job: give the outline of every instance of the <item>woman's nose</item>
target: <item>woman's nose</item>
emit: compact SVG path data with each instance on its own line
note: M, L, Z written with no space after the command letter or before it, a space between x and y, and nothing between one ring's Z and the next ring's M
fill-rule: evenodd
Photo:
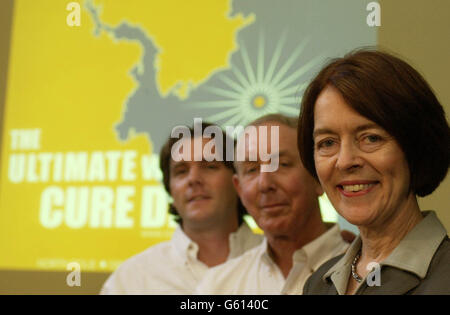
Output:
M341 147L340 147L337 159L336 166L339 170L352 170L361 166L362 166L362 160L360 157L360 151L354 143L350 142L341 143Z

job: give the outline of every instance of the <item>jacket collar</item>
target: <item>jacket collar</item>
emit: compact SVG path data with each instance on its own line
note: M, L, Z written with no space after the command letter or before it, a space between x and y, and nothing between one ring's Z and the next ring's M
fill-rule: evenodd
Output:
M381 287L368 287L366 293L389 294L402 294L408 292L419 284L421 279L425 277L432 259L440 244L447 234L446 230L433 211L423 211L424 219L418 224L405 236L394 250L379 266L393 267L383 269ZM345 294L351 269L351 264L362 244L361 238L357 237L351 245L345 255L331 268L323 275L322 280L326 282L331 279L336 289L339 294ZM383 283L383 279L395 279L395 285L389 285L389 281ZM361 283L360 287L365 284Z

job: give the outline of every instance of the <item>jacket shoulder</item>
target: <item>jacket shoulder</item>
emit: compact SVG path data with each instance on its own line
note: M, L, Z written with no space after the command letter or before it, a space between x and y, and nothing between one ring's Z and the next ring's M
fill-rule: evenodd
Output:
M334 294L338 294L331 280L324 281L322 278L345 254L340 255L335 257L329 260L320 266L308 279L303 289L303 295L315 295Z
M426 276L423 280L420 286L415 290L414 294L450 294L450 240L447 235L440 245L433 258L430 265L428 272Z

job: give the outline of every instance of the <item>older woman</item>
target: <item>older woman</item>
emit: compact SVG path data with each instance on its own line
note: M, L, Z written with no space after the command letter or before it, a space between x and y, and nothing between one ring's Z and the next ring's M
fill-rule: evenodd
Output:
M405 62L394 56L376 51L361 50L333 61L324 68L309 85L303 98L298 131L298 146L305 168L318 179L337 211L347 220L359 228L360 234L346 253L327 262L311 276L304 288L304 294L450 294L450 242L445 229L433 211L420 211L416 196L422 197L432 193L446 176L450 162L450 129L441 105L421 75Z

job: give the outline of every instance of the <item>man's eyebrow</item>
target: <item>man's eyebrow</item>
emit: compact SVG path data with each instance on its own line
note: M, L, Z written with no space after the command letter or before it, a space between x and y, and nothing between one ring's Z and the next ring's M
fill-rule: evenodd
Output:
M253 161L249 160L245 159L247 160L239 161L238 162L238 163L247 164L255 164L259 163L258 159L257 161Z
M276 152L269 155L271 159L276 158L280 158L285 156L289 156L292 154L287 150L281 150L283 151Z
M224 161L217 160L214 158L213 160L209 161L208 161L204 158L203 157L201 161L196 161L197 163L206 164L215 164L219 163L222 164L223 162Z
M187 165L186 161L182 160L183 161L172 161L171 165L170 166L171 170L172 169L185 166L186 165Z
M288 151L286 150L284 150L277 153L278 157L282 157L285 156L290 155Z
M313 131L313 138L319 135L326 134L335 134L336 132L331 129L327 128L318 128ZM368 129L375 128L380 128L377 124L373 123L369 123L361 125L360 125L353 130L355 132L360 132Z

